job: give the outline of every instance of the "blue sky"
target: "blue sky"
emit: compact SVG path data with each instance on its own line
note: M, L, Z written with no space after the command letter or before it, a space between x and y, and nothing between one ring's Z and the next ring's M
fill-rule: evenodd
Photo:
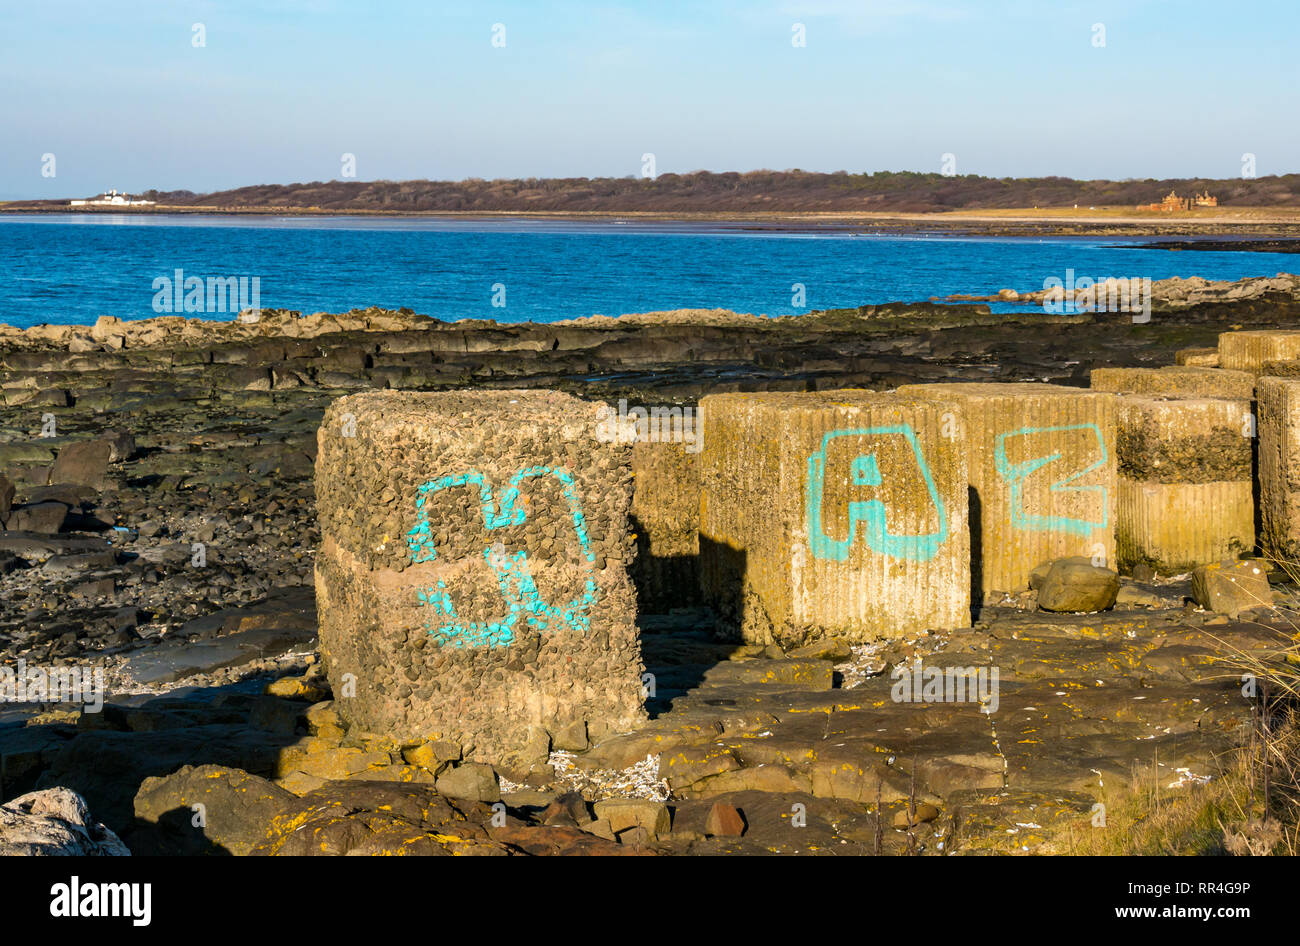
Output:
M1256 154L1258 175L1300 170L1300 4L1293 0L1121 0L858 0L756 0L752 2L336 2L332 0L136 0L0 0L0 198L84 196L109 187L210 190L243 185L340 178L342 154L355 154L358 179L639 175L644 153L654 153L658 172L702 169L939 170L944 153L954 154L957 172L1015 176L1129 177L1236 176L1245 152ZM505 25L505 47L492 46L494 23ZM791 45L796 23L805 25L806 47ZM55 177L41 176L45 154L55 155ZM193 24L204 24L206 46L193 46ZM1094 24L1104 25L1105 47L1094 45Z

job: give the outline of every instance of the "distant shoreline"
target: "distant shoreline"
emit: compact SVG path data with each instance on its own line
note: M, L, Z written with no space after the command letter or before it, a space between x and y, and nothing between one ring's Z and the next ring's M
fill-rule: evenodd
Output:
M640 223L709 223L726 229L789 232L851 231L865 235L928 234L992 236L1188 237L1246 237L1250 240L1226 241L1214 248L1222 251L1259 250L1294 252L1249 245L1258 241L1300 239L1300 208L1245 208L1190 211L1174 215L1115 208L1084 211L1069 209L998 209L919 213L832 211L793 212L675 211L398 211L363 209L325 209L300 207L160 205L149 207L71 207L61 201L19 201L0 204L0 214L26 215L209 216L477 220L632 221ZM1176 248L1157 244L1151 248Z

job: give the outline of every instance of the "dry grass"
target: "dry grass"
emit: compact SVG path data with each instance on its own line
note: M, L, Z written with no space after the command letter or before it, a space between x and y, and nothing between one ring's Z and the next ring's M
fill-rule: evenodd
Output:
M1095 856L1160 855L1225 855L1224 836L1226 826L1245 820L1252 809L1249 787L1249 762L1246 749L1223 759L1221 769L1208 783L1172 790L1162 785L1159 770L1148 771L1135 778L1131 786L1104 789L1099 800L1105 807L1105 828L1092 825L1091 816L1071 826L1065 841L1065 852L1072 855ZM1162 779L1170 778L1166 770Z
M1068 852L1083 855L1166 855L1262 854L1295 855L1300 853L1300 626L1294 613L1274 607L1273 622L1290 628L1280 632L1276 648L1247 651L1222 638L1218 641L1224 652L1221 662L1231 676L1246 686L1253 681L1256 702L1250 743L1220 759L1220 771L1206 784L1172 792L1162 788L1154 774L1134 779L1134 787L1104 793L1101 801L1106 807L1106 829L1095 828L1086 820L1070 830ZM1300 563L1270 558L1293 586L1300 586Z

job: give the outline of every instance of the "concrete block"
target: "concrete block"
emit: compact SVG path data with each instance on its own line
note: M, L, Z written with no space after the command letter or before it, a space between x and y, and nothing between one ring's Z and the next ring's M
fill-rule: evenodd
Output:
M1181 349L1175 352L1175 364L1182 366L1213 367L1219 367L1219 355L1217 347L1213 348L1189 348Z
M632 526L636 537L637 555L631 571L642 610L658 613L699 603L699 541L698 536L700 497L698 453L689 449L691 445L670 441L637 441L632 448L633 493Z
M1257 389L1258 431L1258 471L1260 518L1260 545L1266 553L1287 562L1300 561L1300 379L1269 377L1261 377Z
M967 527L965 446L945 433L945 423L960 428L957 407L928 399L854 391L808 393L723 394L706 397L701 403L705 436L701 461L701 571L706 597L745 641L791 645L831 636L857 641L908 635L929 629L965 626L969 621L969 539Z
M1255 532L1253 485L1251 481L1191 483L1168 483L1136 481L1120 476L1118 487L1117 522L1117 552L1121 570L1128 570L1140 563L1148 564L1160 574L1167 576L1186 573L1198 565L1238 555L1253 549Z
M1161 398L1121 394L1118 404L1118 462L1119 484L1116 531L1118 560L1122 570L1146 563L1163 575L1183 574L1200 565L1251 551L1255 544L1255 510L1252 465L1256 423L1250 399L1202 398Z
M634 728L644 717L634 594L626 569L634 550L628 520L631 503L631 444L601 442L597 434L599 405L545 390L413 393L385 391L341 397L329 407L318 435L317 503L322 539L315 570L321 645L338 711L349 726L408 743L434 738L458 743L469 760L513 765L531 755L539 727L553 731L580 721L616 729Z
M900 387L898 393L940 399L962 405L967 425L962 437L968 451L974 585L984 591L1013 592L1028 588L1029 573L1039 564L1060 558L1083 555L1099 566L1113 567L1116 475L1114 394L1041 383L940 383Z
M1256 330L1221 333L1218 340L1220 363L1222 368L1246 371L1258 376L1265 362L1300 359L1300 331Z
M1130 394L1188 397L1236 398L1251 399L1254 392L1254 375L1249 372L1206 367L1167 366L1159 368L1097 368L1091 372L1091 386L1093 390Z
M1287 377L1293 378L1300 377L1300 360L1270 360L1264 362L1260 372L1260 376Z

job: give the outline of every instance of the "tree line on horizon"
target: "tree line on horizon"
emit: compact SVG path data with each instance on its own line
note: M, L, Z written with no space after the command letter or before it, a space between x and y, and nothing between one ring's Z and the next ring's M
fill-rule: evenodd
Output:
M141 196L165 205L372 211L725 212L809 212L824 211L925 213L970 209L1004 209L1038 207L1131 206L1158 202L1172 190L1184 197L1208 190L1222 205L1241 207L1300 206L1300 174L1221 179L1077 180L1063 177L1005 178L902 171L862 172L761 171L666 173L653 178L546 178L446 181L339 181L251 186L203 194L187 191L148 191Z

